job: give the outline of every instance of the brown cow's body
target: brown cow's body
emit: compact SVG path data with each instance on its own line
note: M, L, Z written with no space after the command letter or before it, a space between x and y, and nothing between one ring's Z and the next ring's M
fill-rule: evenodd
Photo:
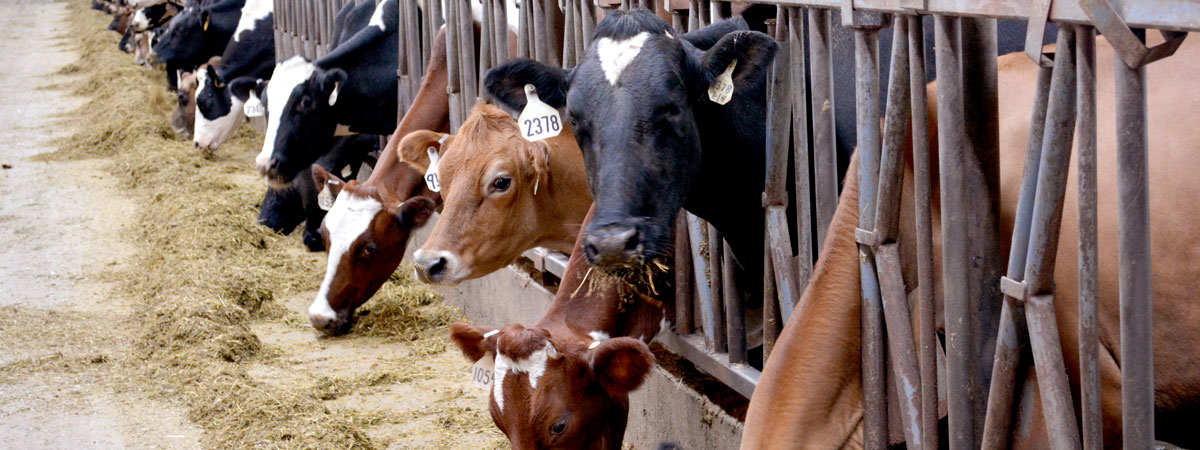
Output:
M414 257L420 277L427 282L450 284L484 276L509 264L527 250L540 246L564 252L570 251L591 203L581 151L569 129L545 141L529 142L521 137L516 121L502 110L489 104L478 103L464 122L457 135L444 138L438 164L443 210L429 237ZM445 134L423 131L408 135L400 145L401 157L424 172L430 164L426 149L437 145Z
M673 301L668 298L655 299L627 282L591 269L583 257L581 238L576 240L566 272L550 309L537 324L529 328L515 324L497 330L460 323L451 324L451 337L471 361L495 355L494 386L489 400L492 417L516 450L552 448L621 450L628 413L628 394L642 383L654 360L646 344L668 325L665 318L673 315ZM670 292L669 284L659 281L658 289ZM585 223L592 219L589 210ZM561 422L563 430L555 432Z
M861 447L860 300L857 247L853 237L857 219L857 173L852 164L821 258L794 314L776 345L751 402L742 444L743 449ZM1194 223L1200 211L1193 199L1200 197L1200 185L1191 176L1200 163L1197 131L1182 121L1200 110L1200 91L1185 88L1200 68L1200 43L1192 38L1173 56L1148 67L1151 238L1154 288L1155 373L1158 438L1189 446L1198 445L1194 425L1200 421L1200 326L1200 301L1193 293L1200 285L1200 275L1191 263L1200 251L1200 235ZM1114 53L1103 39L1097 39L1099 245L1100 370L1106 447L1121 446L1117 195L1113 67ZM1002 245L1006 255L1020 182L1037 69L1023 54L1012 54L999 59ZM1079 371L1077 281L1078 189L1074 156L1067 190L1055 274L1057 323L1069 377L1078 400ZM905 172L901 239L906 285L914 288L912 167ZM1040 413L1015 434L1018 448L1044 446ZM938 194L934 173L934 236L940 233ZM935 238L935 261L940 261L940 247ZM930 96L930 109L935 111L934 95ZM1036 395L1036 390L1024 389L1025 395Z

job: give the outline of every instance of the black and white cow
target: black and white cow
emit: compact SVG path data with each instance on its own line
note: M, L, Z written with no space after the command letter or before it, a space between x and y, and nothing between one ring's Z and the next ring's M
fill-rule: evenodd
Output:
M296 226L303 222L305 226L303 242L310 251L323 251L325 247L319 229L327 212L319 207L317 198L319 190L310 167L300 173L290 187L279 189L268 187L258 217L259 223L285 235L291 233ZM356 135L336 137L332 149L316 162L330 173L340 174L347 179L353 179L366 156L377 149L379 140L373 135Z
M671 253L670 233L680 206L710 222L721 232L746 273L761 274L763 221L760 197L764 187L765 155L766 76L778 45L766 34L747 30L745 20L738 16L682 36L673 35L668 24L647 10L610 13L597 27L591 46L577 67L569 71L528 60L513 60L490 71L485 78L485 89L495 100L516 111L526 104L524 86L533 83L543 101L565 111L584 154L589 184L594 200L594 218L585 231L583 250L589 262L602 267L629 266L653 260ZM708 91L720 77L732 83L732 97L724 105L711 101ZM753 278L761 290L761 277L749 277L746 291L755 292Z
M388 134L395 130L397 118L397 87L395 76L398 60L398 0L386 0L375 8L367 25L324 57L312 62L298 56L280 63L266 89L268 123L262 150L256 158L257 169L271 185L285 186L329 148L335 135L349 133Z
M273 0L246 0L236 29L218 65L197 73L195 129L193 142L196 148L208 152L214 151L233 134L239 125L245 121L242 101L231 95L228 82L243 76L265 79L270 78L275 66L275 51L273 21ZM265 120L260 120L261 126L265 128Z
M171 21L162 37L153 47L160 60L170 65L175 65L184 70L191 70L206 62L210 57L222 55L237 27L245 0L221 0L205 6L194 4L188 6Z
M184 8L172 2L165 2L160 4L137 9L131 16L128 27L133 28L135 32L142 32L165 25Z

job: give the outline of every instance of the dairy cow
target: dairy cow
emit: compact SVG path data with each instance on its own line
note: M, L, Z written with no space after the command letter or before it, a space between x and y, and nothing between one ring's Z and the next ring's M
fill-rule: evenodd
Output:
M275 51L273 21L273 0L246 0L232 39L226 48L218 65L197 72L195 130L193 142L197 149L207 152L215 151L246 119L243 110L243 102L231 94L229 83L234 79L245 76L261 79L270 79L275 65Z
M203 63L213 56L219 56L224 52L239 22L245 0L220 0L207 5L191 4L184 8L167 26L162 37L153 47L154 52L169 68L174 67L185 70L191 70Z

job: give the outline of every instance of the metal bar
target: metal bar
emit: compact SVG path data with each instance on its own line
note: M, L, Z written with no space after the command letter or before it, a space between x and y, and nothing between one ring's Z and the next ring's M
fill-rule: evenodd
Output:
M583 13L581 16L582 22L582 48L578 49L578 54L582 57L585 51L590 45L596 23L597 13L596 6L591 0L580 0Z
M983 443L983 448L1008 448L1011 436L1011 424L1013 403L1016 393L1017 372L1022 350L1027 338L1024 309L1020 299L1008 295L1002 307L988 400L988 409L985 421ZM1006 277L1013 280L1022 280L1025 272L1030 229L1045 127L1052 69L1043 67L1039 72L1031 120L1021 185L1015 217Z
M688 15L688 32L695 31L701 28L699 15L700 13L699 0L690 0L690 3Z
M702 337L696 334L683 336L670 333L661 333L656 339L671 351L692 362L703 371L711 375L722 383L749 399L753 393L761 375L759 371L747 365L738 364L734 365L726 364L722 355L716 354L706 347Z
M458 19L458 0L447 0L445 14L446 19L445 28L445 38L447 49L447 85L450 119L450 130L453 134L465 118L460 98L461 86L460 69L461 71L459 33L456 32Z
M547 44L548 26L546 12L543 3L555 0L523 0L523 2L529 2L532 10L532 22L534 33L532 37L533 43L533 51L534 59L540 62L548 63L550 56L550 49Z
M791 243L788 227L786 206L769 206L766 215L768 231L769 254L773 260L772 265L774 272L782 323L787 323L794 311L800 298L801 287L795 277L796 272L790 267L794 260L791 254Z
M423 71L419 22L419 12L415 0L405 0L403 6L405 11L404 16L406 22L404 26L406 46L408 84L405 88L409 91L406 96L406 107L410 107L419 89Z
M708 261L700 251L700 243L704 241L703 221L690 213L686 213L686 218L690 240L697 298L696 310L700 312L703 333L710 349L714 340L715 319L713 315L713 302L711 289L706 288L709 284L708 276L711 272Z
M918 336L919 348L918 359L921 383L921 423L923 450L934 450L938 448L937 372L936 359L938 342L936 333L933 294L934 271L932 243L932 228L930 207L932 203L929 144L928 139L928 110L925 81L924 27L921 16L908 16L910 88L910 96L912 112L912 140L914 167L914 193L918 274Z
M724 248L722 266L724 315L727 331L726 335L728 359L730 364L743 364L747 363L746 312L735 279L735 264L732 251L726 242Z
M879 105L879 54L878 29L856 29L854 33L855 51L855 77L859 180L859 229L872 230L874 225L874 210L881 139L878 125L880 116ZM862 366L864 406L863 427L863 441L866 448L884 448L888 441L884 339L881 297L871 247L859 244L862 303Z
M887 333L886 340L895 388L906 444L914 448L922 448L924 435L920 421L920 377L904 282L902 276L898 243L889 243L876 248L875 256L882 297ZM896 25L907 22L901 19ZM899 209L899 205L895 204L895 209Z
M676 315L674 321L676 334L686 335L694 332L693 311L693 290L695 286L693 275L693 266L690 239L687 231L686 212L682 211L678 214L675 227L675 256L674 260Z
M901 191L905 161L905 150L909 143L910 98L907 20L897 20L894 25L891 55L891 65L888 86L888 93L884 123L883 147L879 166L874 225L876 243L884 243L898 239Z
M532 8L529 4L530 0L524 0L520 2L519 11L519 21L517 55L518 58L531 58L531 53L530 49L531 45L530 41L532 34Z
M1118 149L1119 270L1121 347L1123 448L1150 448L1154 443L1154 396L1152 291L1149 210L1146 78L1145 67L1131 68L1118 59L1114 64L1116 93L1116 125ZM1138 38L1144 41L1144 31L1137 29Z
M725 253L724 242L716 228L711 223L707 225L708 235L709 284L712 300L712 311L714 330L713 350L722 353L728 352L723 295L723 253Z
M494 65L498 66L508 61L511 57L509 51L509 29L507 15L507 9L505 0L487 0L493 2L493 20L492 24L493 34L493 40L495 52L493 56Z
M965 177L966 143L959 35L960 18L935 15L935 40L938 111L938 130L942 229L943 283L947 347L947 399L949 430L949 447L953 450L977 449L974 431L973 407L976 400L972 394L977 390L977 367L970 348L969 308L968 253L970 242L966 233L968 204L966 200Z
M1079 217L1078 259L1079 281L1079 324L1080 382L1083 437L1083 449L1094 450L1103 448L1103 426L1101 412L1099 365L1099 339L1097 297L1098 289L1098 242L1096 136L1095 48L1095 35L1092 27L1080 26L1076 28L1077 108L1078 187Z
M460 72L461 81L460 88L462 107L464 119L476 102L478 89L477 78L476 54L474 28L470 0L451 0L461 3L456 6L456 11L458 15L457 29L459 33L459 57L462 68Z
M803 11L799 8L787 8L789 25L785 31L788 42L789 56L792 123L792 145L794 154L795 200L797 229L795 234L798 250L796 257L797 279L798 286L806 286L811 277L813 265L813 246L812 239L813 229L811 207L809 126L807 109L808 101L807 85L805 81L806 69L805 65L804 24Z
M808 34L811 65L810 78L812 93L811 101L812 121L812 143L815 199L816 245L818 249L823 248L824 242L828 227L836 210L838 201L837 158L835 141L836 133L833 113L834 109L832 46L831 38L832 30L828 9L808 9Z
M790 97L788 93L789 54L787 50L788 42L782 42L773 63L768 93L767 118L768 116L766 149L768 162L766 177L764 202L766 218L769 253L772 257L782 322L786 323L799 299L801 287L796 277L786 206L788 201L786 188L790 130ZM776 38L786 36L786 13L779 16L781 25L776 27Z
M575 2L567 0L564 4L566 9L564 12L565 17L564 38L563 36L564 44L562 47L562 68L567 69L575 66L575 48L574 44L576 28L574 25Z
M477 92L483 92L483 80L484 76L493 65L492 58L495 52L493 46L491 28L494 21L494 12L491 0L482 0L483 14L480 22L479 45L478 52L477 83Z
M763 365L767 362L777 340L782 326L779 300L777 296L770 242L765 239L763 257L764 261L763 284L763 313L764 317L763 324Z

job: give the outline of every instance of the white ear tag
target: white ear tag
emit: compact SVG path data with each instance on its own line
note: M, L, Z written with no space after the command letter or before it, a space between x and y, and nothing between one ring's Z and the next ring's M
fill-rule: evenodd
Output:
M539 141L559 135L562 129L562 123L558 111L540 100L533 85L526 83L525 88L527 103L517 120L522 137L531 142Z
M736 59L734 59L725 71L718 76L710 86L708 90L709 99L718 104L723 105L728 103L732 96L734 88L732 80L732 73L736 65Z
M256 93L252 91L249 95L249 97L243 107L245 116L252 118L259 117L265 115L265 106L258 97Z
M329 105L331 106L335 105L336 101L337 101L340 90L340 83L335 83L333 91L329 98Z
M318 194L318 206L323 210L327 211L331 209L334 203L335 199L331 192L329 185L335 183L340 183L337 181L331 181L326 182L322 189Z
M483 357L476 361L471 370L471 377L474 386L484 390L490 391L494 376L494 362L495 358L492 352L488 351Z
M424 176L425 181L429 189L434 192L440 192L440 181L438 175L438 164L439 160L438 149L432 146L427 148L427 152L430 162Z

